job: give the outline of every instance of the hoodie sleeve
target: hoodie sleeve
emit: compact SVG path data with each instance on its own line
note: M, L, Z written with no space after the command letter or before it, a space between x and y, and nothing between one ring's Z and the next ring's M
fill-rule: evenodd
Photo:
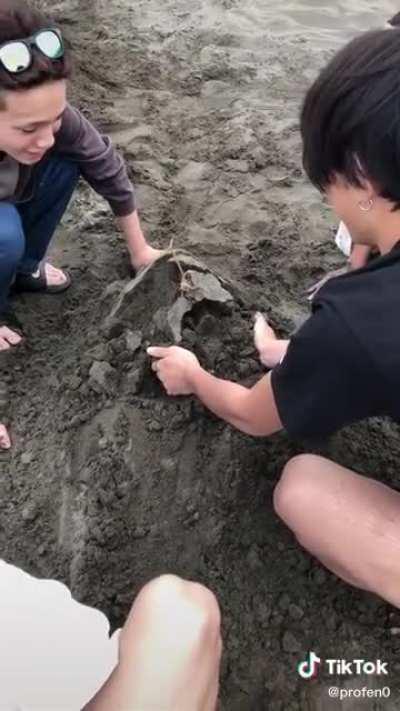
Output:
M63 115L61 127L56 136L54 151L78 163L82 176L96 192L106 199L115 215L121 217L131 214L135 209L135 198L133 186L128 176L125 163L112 144L111 139L99 133L97 129L76 109L68 105Z

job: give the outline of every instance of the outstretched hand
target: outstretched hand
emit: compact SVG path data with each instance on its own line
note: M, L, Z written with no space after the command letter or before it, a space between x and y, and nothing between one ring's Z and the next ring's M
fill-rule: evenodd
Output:
M201 368L197 358L194 354L183 348L176 346L168 347L149 347L146 352L154 359L152 363L152 368L163 385L166 391L170 395L188 395L194 393L194 373Z

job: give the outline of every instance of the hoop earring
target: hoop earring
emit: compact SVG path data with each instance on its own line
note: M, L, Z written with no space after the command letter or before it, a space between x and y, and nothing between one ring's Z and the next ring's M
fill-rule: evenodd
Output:
M358 203L359 209L364 212L368 212L372 209L373 205L373 201L374 200L370 199L367 201L362 201Z

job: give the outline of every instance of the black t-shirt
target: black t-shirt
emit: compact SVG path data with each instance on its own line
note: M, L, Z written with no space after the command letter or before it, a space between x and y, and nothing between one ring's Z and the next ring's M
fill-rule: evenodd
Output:
M272 371L272 386L282 424L291 436L309 439L321 439L351 423L371 416L387 415L400 422L400 241L387 255L374 259L366 267L330 280L315 297L312 315L293 337L284 360Z

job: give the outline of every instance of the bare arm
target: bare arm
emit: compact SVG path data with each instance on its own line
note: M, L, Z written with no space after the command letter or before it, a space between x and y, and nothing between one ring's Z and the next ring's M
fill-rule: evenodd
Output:
M254 436L266 436L274 433L282 429L282 424L279 417L271 385L270 373L265 376L250 389L229 381L217 378L200 368L194 378L195 394L203 404L215 414L241 431Z
M148 245L142 231L138 214L136 210L127 216L117 217L117 222L119 227L123 233L126 241L131 263L135 269L152 261L158 256L158 252Z
M148 354L157 359L153 363L153 367L169 395L194 394L210 410L219 417L243 432L255 436L266 436L283 429L277 408L272 388L270 374L266 375L251 388L247 388L232 382L215 377L203 369L194 355L184 349L175 346L167 348L148 348Z

